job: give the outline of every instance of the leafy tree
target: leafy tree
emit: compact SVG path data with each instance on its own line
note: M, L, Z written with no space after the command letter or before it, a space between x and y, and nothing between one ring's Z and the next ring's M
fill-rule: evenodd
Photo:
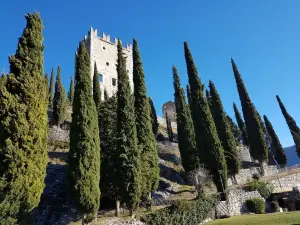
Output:
M151 111L147 94L145 81L145 77L137 42L134 38L133 41L133 72L134 94L135 118L137 134L138 145L142 147L140 152L141 168L141 195L145 196L152 192L150 191L155 191L158 185L159 177L159 167L157 150L157 146L156 142L155 137L152 131L151 116Z
M193 124L190 113L189 107L186 103L184 91L180 86L180 79L178 75L177 69L173 66L174 93L175 103L177 116L176 118L177 122L178 144L182 160L183 167L186 172L190 172L194 170L198 169L199 163L199 155L196 146L194 129Z
M214 181L218 187L218 191L223 191L223 185L226 190L227 184L227 168L223 149L219 138L217 132L209 107L208 103L203 93L204 87L200 79L193 59L187 43L185 41L184 46L185 56L189 81L190 89L190 97L192 104L192 115L195 133L195 137L198 150L200 155L200 159L205 165L212 173L214 177Z
M68 93L68 97L69 105L71 106L73 105L74 93L74 81L72 76L71 75L70 84L70 85Z
M50 80L49 91L48 90L49 103L49 107L52 108L53 106L54 90L54 68L52 68Z
M169 141L172 142L174 141L174 136L172 128L171 121L168 117L167 112L165 117L166 119L167 132Z
M104 90L104 94L107 98L101 104L99 116L101 123L100 131L101 147L101 171L100 175L101 179L100 185L103 198L104 197L114 198L117 193L117 184L118 178L116 172L118 156L116 151L117 141L116 135L117 135L116 123L117 119L117 100L116 96L108 97L106 90Z
M298 126L297 126L296 122L293 118L287 111L280 98L277 94L276 97L283 115L289 128L296 146L296 151L299 158L300 156L300 143L298 143L299 138L297 137L300 135L300 131Z
M264 172L263 162L268 160L268 149L265 140L264 133L260 121L259 116L248 94L245 86L235 63L232 58L231 61L235 78L240 99L246 126L247 136L250 148L250 153L252 157L260 162L261 171L264 176Z
M56 80L55 86L55 90L53 102L53 112L54 124L58 126L59 126L64 122L66 115L66 96L65 89L62 83L61 78L60 72L60 68L58 65Z
M282 167L285 167L287 163L287 158L285 154L284 150L274 129L271 123L268 119L266 115L264 115L264 119L266 128L268 133L270 136L272 141L271 144L271 150L275 157L276 162Z
M95 62L94 68L93 85L93 96L95 103L98 114L100 109L101 103L101 92L99 83L98 78L98 72L96 63Z
M156 111L152 100L149 96L149 102L151 110L151 116L152 130L155 136L156 134L157 136L159 125L157 118L157 116Z
M242 136L243 144L247 146L249 145L248 140L246 128L246 126L239 111L238 110L238 109L235 103L233 103L234 110L237 123L239 128L242 133Z
M224 150L227 165L228 173L232 176L233 176L238 173L241 167L241 162L238 155L236 144L230 125L225 113L221 99L219 95L213 82L209 81L210 94L209 95L211 110L217 130L220 139Z
M44 187L44 181L46 173L47 157L47 106L48 102L46 81L43 75L43 37L42 32L43 28L42 21L38 13L25 15L27 23L22 35L19 39L18 46L15 55L9 57L10 69L10 74L3 76L0 80L0 177L0 224L6 225L17 224L33 224L31 213L34 208L38 206Z
M99 186L100 178L100 146L98 122L97 112L95 104L93 100L92 91L92 85L90 77L90 58L82 41L77 51L75 77L76 82L75 86L72 119L70 133L70 148L68 161L69 165L69 174L71 191L80 210L83 215L82 220L88 222L96 216L100 203L100 190Z
M139 166L140 164L140 152L137 145L137 137L135 119L133 95L132 95L128 76L126 68L126 63L121 42L118 39L118 54L117 67L118 81L117 104L117 136L118 138L117 143L118 161L116 170L119 178L118 181L118 194L116 198L117 209L116 212L119 217L119 206L120 200L124 202L130 210L132 215L138 205L140 198L140 178L139 174L140 170Z

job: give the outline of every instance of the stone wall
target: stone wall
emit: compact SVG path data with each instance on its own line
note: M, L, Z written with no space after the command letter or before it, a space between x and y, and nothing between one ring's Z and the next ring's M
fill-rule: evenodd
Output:
M233 190L228 193L228 202L227 200L228 209L230 216L240 215L241 214L246 213L248 212L245 203L247 199L256 198L261 198L263 199L259 193L260 192L255 191L251 192L247 192L241 189L237 189Z
M252 162L252 160L249 150L249 148L243 145L239 145L237 148L239 153L239 157L242 162Z
M169 118L172 122L176 122L176 110L175 103L171 101L167 101L169 102L164 103L162 107L163 118L165 118L167 113L168 116L168 120Z
M290 191L295 187L296 187L300 188L300 173L295 173L290 175L278 178L274 177L274 179L270 181L269 182L274 185L275 190L273 191Z
M48 140L52 141L56 140L63 141L69 141L69 130L67 129L62 129L56 126L52 126L54 127L50 127L49 130Z

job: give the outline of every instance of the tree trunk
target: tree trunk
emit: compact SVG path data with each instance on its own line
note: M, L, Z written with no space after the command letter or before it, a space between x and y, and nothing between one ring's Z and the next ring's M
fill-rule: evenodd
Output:
M130 210L130 215L133 219L135 217L134 213L134 209L132 207Z
M259 161L261 173L262 177L263 176L267 175L265 174L265 170L264 166L263 161Z
M116 210L115 214L118 218L120 215L120 200L117 199L116 202Z

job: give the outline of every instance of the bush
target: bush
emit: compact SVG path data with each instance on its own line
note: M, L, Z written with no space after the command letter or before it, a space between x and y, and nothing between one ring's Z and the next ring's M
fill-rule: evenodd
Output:
M252 175L253 180L257 180L257 182L260 178L260 174L256 173Z
M279 205L277 201L274 201L270 202L270 209L272 213L279 212L280 210Z
M295 202L295 207L297 211L300 210L300 200L298 198Z
M214 208L216 203L216 198L210 197L199 197L195 200L187 201L182 200L174 202L171 206L168 207L145 216L141 219L148 225L156 225L160 224L167 225L171 225L194 224L198 224L207 218Z
M272 193L274 189L274 186L265 182L257 180L254 180L249 183L248 184L246 188L249 191L255 191L257 190L263 198L265 198L269 197Z
M263 199L259 198L253 198L246 200L246 204L248 211L256 214L261 214L265 213L266 205Z

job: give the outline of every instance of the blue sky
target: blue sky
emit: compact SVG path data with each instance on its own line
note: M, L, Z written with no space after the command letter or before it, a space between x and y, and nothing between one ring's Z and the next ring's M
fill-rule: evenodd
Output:
M122 1L118 0L108 1L91 0L87 1L72 0L54 0L48 1L26 0L2 0L1 4L0 23L1 30L0 43L0 70L8 69L8 55L15 53L17 41L25 25L24 14L28 12L39 11L44 21L45 72L50 72L52 67L61 66L64 85L69 88L69 79L74 71L74 53L78 43L88 31L91 26L114 37L120 37L123 42L132 43L133 36L138 40L145 71L148 93L152 97L159 115L163 103L169 100L173 100L172 65L176 65L179 71L182 83L185 87L187 79L183 50L183 41L188 42L197 65L199 74L203 82L207 86L209 78L214 82L220 94L225 108L229 115L233 117L232 101L240 105L230 62L232 56L239 68L251 98L259 112L267 115L273 124L283 145L290 146L293 142L287 126L274 96L278 93L291 115L300 123L299 85L300 81L300 1L294 0L253 0L249 1L231 0L212 0L208 1L200 0L158 0L144 1L132 0Z

